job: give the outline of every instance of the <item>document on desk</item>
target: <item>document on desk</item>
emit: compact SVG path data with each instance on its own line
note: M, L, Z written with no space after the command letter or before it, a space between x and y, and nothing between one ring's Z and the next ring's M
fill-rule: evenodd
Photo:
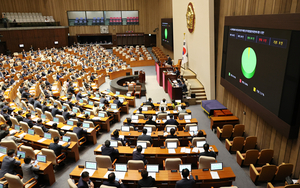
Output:
M150 172L149 171L148 176L150 176L155 179L156 179L156 173L154 172Z
M37 141L40 143L44 141L48 139L45 138L43 138Z
M185 148L185 153L190 153L191 151L191 149L187 148Z
M92 132L94 128L88 128L87 131L89 133L91 133Z
M181 153L185 153L186 149L187 148L182 147L184 148L181 148L181 152L180 150Z
M102 151L102 146L98 148L97 151Z
M19 131L16 130L10 130L9 132L10 134L14 134Z
M0 157L1 157L6 154L0 153Z
M18 137L22 137L26 135L28 133L23 133L19 135L18 136Z
M67 142L61 141L60 140L58 144L61 145L63 145Z
M71 126L64 126L60 129L67 130L69 130L73 127Z
M210 171L212 178L213 179L220 179L220 176L219 178L218 172L214 171Z
M177 110L173 110L173 113L178 113L178 111Z
M167 120L165 119L164 119L162 120L164 124Z
M192 121L190 120L185 120L186 123L190 123Z
M120 179L124 179L125 175L126 172L121 172L111 171L107 171L107 172L104 176L104 178L108 178L108 175L112 172L114 172L116 177L116 178Z
M51 126L56 122L52 121L50 121L45 124L50 125L51 125Z
M124 135L119 135L119 138L124 139Z
M170 153L176 153L175 149L168 149L168 153L172 154Z
M113 110L113 112L119 112L119 110Z
M168 134L168 132L164 132L163 136L167 136Z
M89 174L89 176L92 176L96 170L90 169L83 169L83 171L82 171L80 175L82 174L82 172L87 171Z
M192 152L198 153L199 149L198 151L198 148L194 147L192 150Z
M93 117L92 120L101 120L101 118L99 117Z
M132 123L138 123L140 121L138 120L132 120Z

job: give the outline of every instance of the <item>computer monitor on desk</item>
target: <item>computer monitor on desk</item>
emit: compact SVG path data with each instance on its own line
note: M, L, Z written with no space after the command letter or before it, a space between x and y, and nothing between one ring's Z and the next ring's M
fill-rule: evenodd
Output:
M0 152L1 154L5 154L6 156L7 152L7 147L1 146L0 147Z
M127 172L127 164L115 164L115 171L122 172Z
M157 164L147 164L147 171L151 173L151 172L154 173L158 173L159 171L159 165Z
M44 133L44 138L49 139L53 138L51 137L51 133Z
M129 132L130 130L130 126L121 126L121 131L125 132Z
M183 169L188 169L190 173L192 169L191 164L179 164L179 170L181 173Z
M184 119L187 120L191 120L192 119L192 115L188 114L189 115L184 115Z
M134 120L138 120L139 116L138 118L138 115L132 115L131 119Z
M46 163L47 159L46 161L46 155L42 155L38 154L35 156L37 156L36 160L39 162L41 162Z
M34 132L34 129L28 129L28 134L32 135L36 134Z
M118 147L118 141L114 140L111 140L110 142L110 146L113 147Z
M218 162L216 163L211 163L211 167L210 170L212 171L219 170L223 170L223 163L222 162Z
M86 169L97 170L97 162L85 161L85 167Z
M196 147L199 148L203 148L203 145L207 142L205 141L196 141Z
M177 128L174 126L169 126L167 127L166 128L167 132L170 133L170 131L172 128L175 129L175 132Z
M27 154L23 151L17 151L17 157L24 159L26 155Z
M177 142L167 142L167 148L170 149L176 149L177 147Z
M140 146L138 145L142 146L143 149L146 149L147 147L147 142L141 142L137 141L137 146Z
M110 104L110 108L113 109L117 109L117 104Z

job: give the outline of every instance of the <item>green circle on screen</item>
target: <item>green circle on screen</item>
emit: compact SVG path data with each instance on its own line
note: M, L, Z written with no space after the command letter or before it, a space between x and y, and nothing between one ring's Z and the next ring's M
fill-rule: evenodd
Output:
M167 29L165 29L165 39L167 39L168 33Z
M254 76L256 68L257 60L256 54L254 50L250 47L246 47L242 54L241 61L241 67L243 75L248 79L252 78Z

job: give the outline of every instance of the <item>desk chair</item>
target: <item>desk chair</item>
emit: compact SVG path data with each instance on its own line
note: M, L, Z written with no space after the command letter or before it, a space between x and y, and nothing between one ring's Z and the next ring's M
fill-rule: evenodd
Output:
M76 184L74 183L72 179L69 178L67 181L70 188L78 188Z
M128 90L127 94L130 93L132 97L134 94L134 85L129 84L131 85L128 86Z
M170 170L174 169L179 170L179 164L182 164L182 160L179 158L165 158L167 159L163 160L163 166L165 170Z
M169 114L166 113L160 113L157 115L157 119L167 119L167 115Z
M96 113L91 109L86 109L86 111L89 111L91 115L99 115Z
M44 132L41 127L34 125L33 127L35 134L40 135L38 136L44 137Z
M226 149L230 152L235 151L241 151L243 149L244 143L244 137L237 136L239 137L234 137L233 141L229 141L227 138L225 141L225 145Z
M52 112L45 111L46 118L50 120L51 121L53 121L53 117L51 113Z
M16 125L20 125L19 124L18 120L14 117L10 117L11 123L12 121L12 126Z
M273 159L274 150L272 149L263 149L259 154L257 164L259 165L263 165L267 163L271 163Z
M142 114L134 114L138 116L138 119L144 119L144 115Z
M141 97L141 85L137 85L136 84L135 89L134 95L137 96L138 95L140 99Z
M281 186L277 187L279 186L275 187L273 186L271 182L268 182L267 187L268 188L300 188L300 184L293 184L282 186Z
M4 123L5 124L6 123L6 119L4 118L2 114L0 114L0 122Z
M41 117L41 116L43 113L41 109L40 108L36 108L37 115L40 119Z
M74 122L74 125L77 125L78 119L69 118L71 119L68 119Z
M114 168L114 165L117 160L116 158L112 163L110 156L100 155L96 155L96 160L98 169L99 168Z
M181 107L181 105L176 105L175 108L175 110L178 110L179 107Z
M58 130L53 129L49 129L49 131L47 132L51 133L51 138L54 139L56 137L61 137L58 131Z
M57 157L52 149L41 148L43 149L41 149L42 155L46 155L47 161L53 162L51 163L56 166L57 165L58 165L67 158L66 157L64 154L65 153L63 153L58 156ZM60 159L60 157L62 157L63 155L63 158Z
M157 129L155 125L145 124L144 127L151 127L152 128L152 132L155 132Z
M79 108L78 107L74 107L72 108L77 110L77 113L80 113L81 112Z
M56 114L56 116L59 120L60 123L66 123L66 121L62 115Z
M83 123L89 123L90 127L90 128L94 127L94 123L91 121L83 121Z
M246 151L250 149L255 149L257 144L257 137L255 136L248 136L245 141L243 149L243 151Z
M21 124L22 129L24 132L28 132L28 128L29 130L30 128L26 122L20 121L20 126Z
M111 186L103 185L103 184L99 187L102 188L117 188L115 186Z
M275 176L273 180L276 181L284 181L287 176L291 176L293 171L293 164L289 163L283 163L277 167L277 172L276 170Z
M79 146L80 146L86 142L86 141L85 137L79 138L81 139L78 139L77 134L73 132L66 132L65 136L70 136L72 142L76 142L78 145Z
M34 187L37 183L37 180L35 178L31 178L28 182L23 183L22 176L18 175L20 174L14 175L8 173L7 172L4 176L8 183L8 188L21 188L25 187L26 188L30 188Z
M180 119L184 119L184 116L189 114L187 113L179 113L178 118Z
M167 127L171 127L175 129L176 132L178 130L177 125L166 125L165 127L165 131L167 131Z
M128 160L128 163L127 164L128 170L134 170L145 169L144 162L141 160Z
M259 151L255 149L250 149L252 150L247 150L246 153L241 154L240 151L237 151L236 153L237 163L241 166L247 166L251 164L256 164L258 156L259 156Z
M177 142L179 148L180 144L180 142L178 138L167 138L164 143L164 146L167 146L167 142Z
M143 105L143 107L147 107L147 110L152 110L152 106L150 105Z
M16 144L13 140L2 140L0 143L1 146L7 147L7 151L11 149L15 150L16 153L17 151L22 144L23 146L23 143L21 143L18 147Z
M33 150L33 148L29 146L22 145L21 147L20 145L20 151L25 151L26 152L26 156L28 156L32 159L35 159L35 156L42 151L38 150Z
M212 163L216 162L216 159L213 157L204 156L200 156L199 159L198 163L197 161L198 165L198 169L210 168L211 164Z
M64 106L69 110L67 111L72 111L72 110L69 105L70 104L66 104L62 105Z
M28 107L25 101L23 100L21 100L21 102L22 106L26 108L27 110L28 108Z
M190 126L197 126L197 124L193 123L191 124L186 124L184 128L184 130L188 130L189 131L190 130Z
M238 136L243 136L245 131L245 125L241 124L236 124L233 129L232 136L234 138Z
M232 134L233 129L233 125L224 125L222 129L221 130L218 126L217 129L217 136L219 139L224 138L230 138Z
M55 104L55 99L53 97L49 97L50 100L53 106L54 102ZM53 74L53 76L54 76L54 75ZM56 81L56 78L55 79Z
M29 103L27 104L29 108L31 111L35 111L34 106L31 104Z
M260 182L267 182L272 181L277 170L277 167L275 165L271 165L267 164L262 167L254 168L256 167L252 164L250 164L250 169L249 167L250 175L250 179L255 183L259 181Z
M151 143L149 142L151 141L138 140L138 142L143 142L147 143L147 147L152 147Z
M204 137L194 137L192 140L192 142L189 141L189 146L196 146L197 141L204 141L207 139Z

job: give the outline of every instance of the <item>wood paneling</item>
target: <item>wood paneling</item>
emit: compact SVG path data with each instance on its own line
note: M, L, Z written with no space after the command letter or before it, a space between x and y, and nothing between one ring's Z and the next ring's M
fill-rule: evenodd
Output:
M218 22L218 30L216 37L218 41L218 45L216 46L217 54L216 73L217 77L216 84L216 99L222 103L238 117L240 118L241 122L245 124L246 135L258 136L258 148L260 149L269 148L274 149L274 163L279 164L283 162L292 163L294 164L294 171L293 175L295 178L299 178L300 172L300 136L296 139L288 139L275 129L260 118L259 115L253 112L230 93L220 85L221 66L222 60L223 37L225 16L259 15L264 14L300 13L300 0L229 0L223 1L219 0L215 0L216 6L220 8L218 14L219 17ZM242 112L246 112L245 116Z

